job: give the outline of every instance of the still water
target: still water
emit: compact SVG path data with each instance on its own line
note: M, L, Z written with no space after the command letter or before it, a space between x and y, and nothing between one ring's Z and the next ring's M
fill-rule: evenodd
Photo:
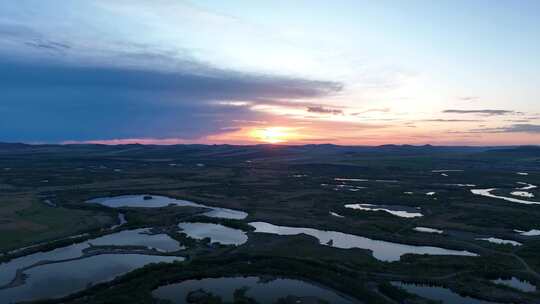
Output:
M403 288L409 292L430 300L439 301L444 304L493 304L493 302L490 302L462 296L454 292L447 288L418 284L414 284L399 282L392 282L392 285Z
M40 299L61 297L87 288L94 284L111 280L118 276L151 263L182 261L184 258L176 257L155 256L135 254L104 254L86 258L58 263L43 265L24 271L28 276L25 284L16 287L5 289L0 289L0 299L2 299L2 303L12 303Z
M504 245L521 246L522 244L516 241L511 240L507 240L493 237L490 237L486 238L477 238L477 240L482 240L497 244Z
M426 227L416 227L412 229L418 232L422 232L429 233L441 234L445 232L442 230Z
M416 246L371 239L365 237L333 231L324 231L312 228L307 228L278 226L263 222L252 222L248 224L256 228L255 233L268 233L280 235L293 235L304 234L312 236L318 239L321 244L343 249L358 248L367 249L371 250L374 257L379 260L390 262L395 261L399 261L402 255L407 254L451 255L468 256L478 256L476 254L466 251L453 250L429 246Z
M406 218L410 218L421 217L424 215L419 212L419 208L405 206L391 205L385 205L363 204L346 204L345 207L352 209L366 211L383 211L399 217Z
M491 282L498 284L505 285L512 288L517 289L524 292L535 292L536 290L536 286L531 284L530 282L523 280L521 280L515 277L513 277L509 279L502 279L500 278Z
M128 207L133 207L156 208L165 207L169 205L205 208L212 209L202 215L210 217L233 219L245 219L248 214L242 211L224 208L214 207L196 203L189 201L176 199L168 197L155 195L121 195L123 196L105 197L97 198L86 201L89 203L96 203L113 208Z
M123 246L142 246L155 249L162 252L170 252L179 250L183 248L177 241L164 234L149 234L151 229L136 229L118 232L92 239L87 240L83 242L70 245L45 252L39 252L17 258L5 263L0 264L0 286L8 285L14 279L17 269L24 268L42 261L57 261L75 258L79 257L83 255L83 250L89 248L91 244L95 246L104 246L108 245Z
M225 245L240 245L247 242L248 238L246 233L242 230L230 228L219 224L207 223L181 223L177 225L180 229L190 237L198 239L210 238L210 243L219 243Z
M234 298L233 295L234 291L243 288L247 288L245 296L252 298L262 304L272 304L280 299L289 296L293 296L298 297L295 303L308 303L309 300L319 299L334 304L348 304L356 302L326 288L298 280L278 278L269 280L263 280L258 277L223 277L221 278L207 278L199 280L189 280L174 284L162 286L153 291L153 296L159 299L168 300L175 304L188 304L187 298L190 292L195 292L199 290L219 296L225 302L232 302ZM317 303L313 301L309 303Z
M524 200L515 198L511 198L497 195L491 193L491 192L496 190L496 188L490 188L488 189L472 189L471 192L476 195L479 195L487 197L505 200L511 202L523 204L540 204L540 202Z

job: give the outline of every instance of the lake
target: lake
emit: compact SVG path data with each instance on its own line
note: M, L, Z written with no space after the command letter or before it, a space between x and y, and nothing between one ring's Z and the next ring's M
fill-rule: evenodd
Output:
M181 223L177 225L180 229L190 237L198 239L210 238L211 243L219 243L225 245L240 245L247 242L248 238L246 233L242 230L230 228L219 224L207 223Z
M102 236L97 238L91 239L78 243L59 248L45 252L39 252L17 258L5 263L0 264L0 287L9 284L15 276L17 269L24 268L42 261L57 261L76 258L83 255L83 250L89 248L89 244L103 246L107 245L124 246L142 246L155 249L162 252L169 252L179 250L183 248L177 241L164 234L149 234L150 229L136 229L134 230L127 230Z
M211 209L211 210L202 214L209 217L233 219L244 219L249 215L245 212L226 208L214 207L196 203L190 201L155 195L144 194L142 195L127 195L108 197L95 198L87 201L87 203L94 203L99 204L113 208L127 207L150 208L159 208L171 205L182 207L195 207Z
M312 300L319 299L335 304L351 304L356 302L322 286L317 285L294 279L279 278L263 279L257 277L251 276L249 277L231 277L209 278L197 280L189 280L178 283L162 286L153 291L153 296L159 299L168 300L175 304L184 304L191 303L186 300L189 294L199 290L219 296L225 302L232 302L234 298L233 295L234 291L242 288L246 289L245 296L252 298L263 304L273 304L280 299L290 296L297 297L295 303L317 303Z
M491 194L491 192L496 190L496 188L490 188L488 189L471 189L471 192L476 195L479 195L487 197L505 200L511 202L523 204L540 204L540 202L523 200L515 198L511 198L497 195Z
M517 230L513 230L521 235L524 236L540 236L540 229L532 229L528 231Z
M522 244L516 241L511 240L507 240L493 237L489 237L487 238L477 238L477 240L481 240L486 241L497 244L504 245L521 246Z
M524 292L535 292L536 290L536 286L525 280L521 280L515 277L511 277L510 279L504 279L500 278L496 280L492 280L493 283L498 284L504 285Z
M434 229L435 228L423 227L416 227L412 229L418 232L432 233L441 234L445 231L442 230Z
M462 296L454 292L447 288L434 286L430 286L421 284L417 284L398 282L390 282L395 286L402 288L406 290L410 293L415 294L424 298L436 301L440 301L444 304L494 304L493 302L485 301L468 297Z
M405 218L409 218L422 217L423 215L422 213L418 212L419 208L405 206L393 205L385 205L363 204L346 204L345 207L352 209L366 211L383 211L399 217Z
M93 284L110 280L118 276L151 263L182 261L184 258L133 254L104 254L86 258L58 263L42 265L25 271L28 276L25 284L11 288L5 289L0 289L0 299L5 303L34 300L38 299L62 297L75 292L85 289Z
M255 233L268 233L280 235L293 235L304 234L312 236L318 239L320 244L343 249L357 248L368 249L372 251L373 257L379 260L388 262L399 261L402 255L407 254L451 255L466 256L476 256L478 255L467 251L454 250L428 246L416 246L371 239L364 237L333 231L324 231L312 228L307 228L278 226L263 222L253 222L248 223L255 228Z

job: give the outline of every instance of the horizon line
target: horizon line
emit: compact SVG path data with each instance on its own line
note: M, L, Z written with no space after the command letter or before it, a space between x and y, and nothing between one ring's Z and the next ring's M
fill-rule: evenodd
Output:
M154 143L150 144L146 143L96 143L88 142L50 143L28 142L8 142L0 141L0 145L16 145L39 146L131 146L135 145L140 146L192 146L196 145L201 146L236 146L241 147L260 146L283 147L321 146L350 147L384 147L388 146L405 147L452 147L491 148L496 148L501 147L512 148L531 147L540 148L540 144L501 145L448 145L426 144L399 144L391 143L376 145L350 145L327 143L317 143L309 144L303 143L299 144L287 143L264 143L242 144L214 143L174 143L170 144L164 143Z

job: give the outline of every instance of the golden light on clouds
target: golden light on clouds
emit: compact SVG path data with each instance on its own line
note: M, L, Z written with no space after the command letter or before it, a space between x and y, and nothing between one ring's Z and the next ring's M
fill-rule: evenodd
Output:
M249 133L250 137L258 141L274 144L287 142L287 141L296 139L298 137L296 132L294 128L286 127L269 127L265 128L260 128L254 129Z

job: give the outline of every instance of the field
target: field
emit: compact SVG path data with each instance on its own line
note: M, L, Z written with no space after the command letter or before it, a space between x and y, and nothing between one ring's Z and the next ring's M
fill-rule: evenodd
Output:
M158 227L190 246L186 251L188 262L145 267L108 283L100 284L62 300L49 300L67 303L152 303L151 291L164 283L194 278L236 275L271 275L295 277L317 282L367 303L429 303L424 299L387 284L392 281L438 284L460 293L487 300L506 303L540 303L540 292L528 293L491 283L492 278L514 276L540 287L540 236L524 236L515 231L540 230L540 205L518 203L473 194L470 189L496 189L492 193L500 196L520 198L509 194L525 184L540 185L540 147L494 148L411 146L345 147L326 145L300 146L206 146L200 145L154 146L131 145L119 146L77 145L72 146L0 144L0 251L5 253L0 259L7 261L16 256L42 250L39 246L13 254L11 250L85 233L94 236L117 221L118 210L84 202L92 198L130 194L160 195L202 203L206 205L241 210L250 214L245 220L213 219L197 216L198 208L170 207L151 209L123 208L129 223L121 228ZM292 227L306 227L346 233L395 243L440 247L477 253L476 257L419 255L404 255L399 262L382 262L365 249L341 249L319 244L315 238L305 235L281 236L257 233L247 223L257 221ZM181 220L214 222L248 231L249 241L241 246L215 246L189 238L172 229ZM383 211L363 211L344 207L356 203L420 208L423 217L402 218ZM477 239L488 237L517 241L522 246L502 245ZM414 227L428 227L444 231L440 234L414 231ZM535 196L521 199L532 202L540 200L540 189L526 190ZM48 249L64 243L45 243Z

